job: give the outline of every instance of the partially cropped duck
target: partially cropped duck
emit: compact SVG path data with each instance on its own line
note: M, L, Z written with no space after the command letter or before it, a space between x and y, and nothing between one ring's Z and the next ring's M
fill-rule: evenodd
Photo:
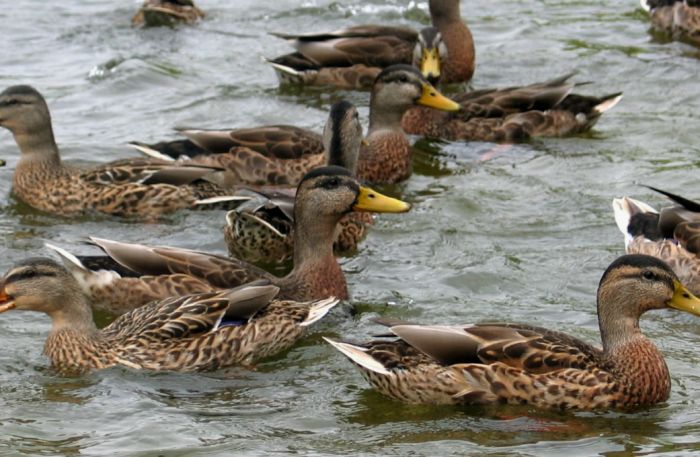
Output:
M333 254L333 240L337 222L350 211L389 212L404 212L410 209L409 204L382 195L359 184L345 168L331 166L319 168L308 173L299 185L294 210L294 267L287 276L280 278L244 261L196 251L168 247L139 245L92 238L93 242L101 248L130 275L120 274L118 269L91 270L77 258L62 250L56 248L77 279L94 308L113 314L121 314L153 300L176 295L234 287L254 280L263 279L280 288L279 298L297 300L312 300L333 296L345 300L348 296L345 277Z
M33 258L19 263L9 270L0 283L0 313L15 309L46 313L52 319L52 327L45 344L44 353L50 360L53 369L64 375L76 375L99 369L120 366L136 369L182 371L206 371L234 365L249 365L259 359L273 355L291 346L302 334L306 327L324 316L338 301L332 298L309 302L298 302L274 299L279 289L273 285L252 284L233 289L174 297L150 303L119 318L104 329L98 329L93 320L91 310L76 279L62 266L47 258Z
M521 141L536 137L560 137L578 134L590 130L602 114L616 105L622 97L622 93L613 93L600 97L580 95L571 92L576 85L569 81L571 74L552 80L527 86L477 90L456 95L452 98L459 103L461 110L449 113L439 112L412 106L404 116L401 123L404 130L408 133L449 140L506 142ZM430 76L439 81L440 74L434 71ZM434 65L430 68L440 68Z
M511 323L477 324L448 326L403 324L389 327L394 338L358 344L326 339L357 366L368 381L383 394L401 401L417 404L524 404L555 410L626 408L653 405L668 400L672 381L662 354L640 331L639 317L648 310L674 308L700 316L700 300L685 289L671 269L663 262L650 256L626 255L615 260L604 273L598 287L597 302L602 348L563 333L534 326Z
M412 28L375 25L359 25L331 32L296 35L277 33L273 34L291 41L297 52L270 60L282 83L299 83L309 85L328 85L354 89L371 87L373 81L383 68L396 64L414 64L427 70L435 61L430 54L436 49ZM461 18L459 0L429 0L429 7L432 24L439 35L442 44L440 67L443 83L455 83L468 82L473 76L475 64L475 48L470 30Z
M138 12L132 18L132 24L138 26L173 26L179 23L193 23L204 17L204 13L196 6L192 0L145 0Z
M680 40L687 41L695 45L700 45L700 0L640 0L641 6L650 14L652 26L655 30L669 34L675 39Z
M627 197L613 200L614 215L618 227L625 237L626 253L651 255L665 261L694 294L700 295L700 204L677 195L657 189L650 188L669 197L676 204L662 208L660 212L643 202Z
M287 262L293 258L293 239L295 189L284 189L262 190L243 189L236 194L251 198L227 213L224 235L230 256L252 262L270 264ZM362 130L356 107L347 101L339 101L331 107L329 117L324 129L323 142L329 164L343 166L355 176L362 134ZM356 249L357 245L373 222L373 214L366 212L351 212L341 218L336 228L334 239L334 252L341 253Z
M0 125L11 131L22 155L13 175L13 192L18 198L34 208L53 214L68 215L97 212L118 216L152 218L184 208L202 208L229 198L223 188L226 178L221 178L222 172L212 168L194 164L177 165L159 160L131 159L108 163L88 170L62 163L53 133L50 114L46 102L39 92L30 86L20 85L11 87L0 93Z
M182 130L189 140L145 145L137 142L139 149L150 155L162 158L178 159L183 155L189 157L188 163L220 166L232 171L236 177L237 182L254 185L296 185L300 176L314 167L328 163L328 156L324 154L323 139L315 133L289 126L270 126L243 130ZM441 94L414 68L408 65L394 65L383 70L375 79L370 96L369 123L368 133L360 152L357 171L359 179L372 182L391 183L400 181L410 176L412 168L411 146L401 126L401 118L411 106L418 105L445 111L455 111L459 109L459 105Z

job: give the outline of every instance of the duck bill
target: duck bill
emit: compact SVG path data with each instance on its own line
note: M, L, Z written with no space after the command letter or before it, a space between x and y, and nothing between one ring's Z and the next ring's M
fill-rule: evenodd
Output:
M670 307L696 315L700 316L700 298L695 296L682 284L678 281L674 281L674 293L671 299L667 304Z
M460 109L460 105L452 100L446 97L438 91L433 86L424 81L423 85L421 97L415 102L421 105L445 111L457 111Z
M438 49L434 48L435 49L424 49L422 53L420 67L421 72L426 79L432 83L438 81L441 75L440 70L440 59Z
M390 213L400 213L409 211L412 206L408 203L384 195L362 185L360 188L359 194L352 209L355 211L375 212Z
M10 296L8 296L5 290L1 290L3 291L0 291L0 313L2 313L10 310L15 308L16 304L15 304L14 300L12 300Z

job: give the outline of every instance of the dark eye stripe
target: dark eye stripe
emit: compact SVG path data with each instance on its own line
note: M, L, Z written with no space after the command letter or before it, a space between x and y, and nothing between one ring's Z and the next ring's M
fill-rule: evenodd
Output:
M39 276L51 277L55 277L57 275L53 272L49 271L40 271L33 269L26 269L12 274L5 279L5 284L22 280L28 279Z

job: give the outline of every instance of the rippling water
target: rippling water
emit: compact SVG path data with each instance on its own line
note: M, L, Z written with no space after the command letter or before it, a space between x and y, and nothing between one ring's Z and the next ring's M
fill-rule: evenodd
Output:
M377 329L369 320L378 314L440 324L502 319L545 324L596 341L595 291L601 272L624 249L609 206L613 197L630 194L657 206L666 202L637 184L645 183L700 197L693 170L698 164L698 49L649 35L647 18L634 1L464 0L461 11L475 35L478 62L473 87L530 83L575 71L585 93L625 92L625 99L585 137L537 141L507 148L485 143L417 143L415 174L408 182L385 190L416 203L408 215L383 216L355 257L343 259L357 314L334 312L291 351L259 364L256 371L234 369L209 375L153 374L112 369L79 379L56 378L40 355L49 320L39 314L15 313L0 316L0 447L2 455L203 455L287 453L309 454L460 455L693 455L700 447L698 324L691 316L662 312L648 315L641 325L665 353L673 380L669 403L642 412L555 414L524 408L447 408L404 406L373 393L348 361L321 342L321 334L363 339ZM265 32L329 29L367 22L403 23L417 26L428 21L426 2L379 0L332 2L325 0L200 0L208 18L197 26L143 30L130 28L129 20L139 3L74 0L50 3L20 0L0 11L0 87L29 82L44 93L52 111L56 136L64 159L100 162L137 155L123 145L129 140L157 140L173 136L172 126L239 127L270 123L290 123L321 130L330 103L344 97L358 104L366 121L367 93L279 90L274 74L260 59L289 51L286 44ZM39 214L9 196L11 176L19 154L9 132L0 129L0 156L9 162L0 172L1 270L29 255L45 254L42 244L46 239L88 253L78 242L88 235L148 243L156 242L223 252L221 212L182 213L160 223L142 225L106 218L72 220Z

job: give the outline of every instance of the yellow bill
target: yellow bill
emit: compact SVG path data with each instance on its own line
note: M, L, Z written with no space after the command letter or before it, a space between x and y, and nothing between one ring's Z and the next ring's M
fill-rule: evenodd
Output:
M379 212L386 213L398 213L410 211L411 206L410 204L397 199L392 198L379 193L367 187L361 186L359 194L353 207L353 211Z
M445 111L457 111L461 108L459 104L441 94L440 92L427 82L423 82L422 96L417 101L418 104L429 107Z
M674 293L671 299L667 304L670 307L696 315L700 315L700 299L687 290L685 286L678 281L674 279Z
M434 82L440 78L440 56L437 48L430 49L424 48L421 56L420 67L421 72L425 78Z
M16 307L14 300L11 299L3 289L1 292L0 290L0 313L8 311Z

